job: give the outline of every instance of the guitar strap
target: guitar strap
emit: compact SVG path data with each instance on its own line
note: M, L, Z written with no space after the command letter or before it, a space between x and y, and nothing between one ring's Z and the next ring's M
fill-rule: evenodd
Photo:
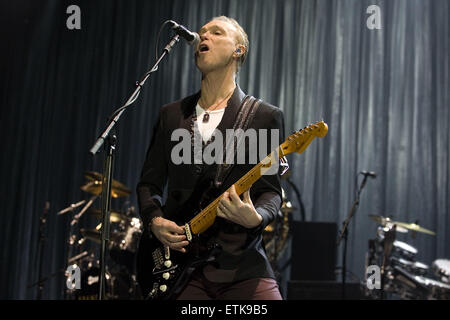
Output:
M218 165L214 181L215 188L220 188L223 182L228 176L231 170L234 165L236 153L240 146L244 140L243 135L236 136L234 133L233 138L228 140L224 145L224 149L223 154L225 158L222 164L218 164ZM247 95L243 99L235 122L233 128L233 132L236 133L236 130L241 129L245 132L252 120L259 106L262 101L252 96ZM225 163L230 160L231 160L231 163Z

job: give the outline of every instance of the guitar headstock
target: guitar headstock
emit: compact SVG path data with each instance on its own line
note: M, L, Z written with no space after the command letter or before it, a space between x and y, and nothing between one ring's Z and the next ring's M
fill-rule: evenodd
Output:
M301 153L304 151L314 138L319 137L325 137L328 131L328 126L323 120L314 124L312 124L300 130L295 132L286 139L280 146L281 149L280 156L286 155L294 152Z

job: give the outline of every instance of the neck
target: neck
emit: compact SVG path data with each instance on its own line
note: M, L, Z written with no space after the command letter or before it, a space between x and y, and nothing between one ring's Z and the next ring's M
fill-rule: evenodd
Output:
M235 76L233 71L232 73L230 68L226 68L225 72L222 70L213 71L203 75L201 85L201 96L199 100L200 106L205 109L218 109L226 107L226 100L230 97L236 86L234 78Z

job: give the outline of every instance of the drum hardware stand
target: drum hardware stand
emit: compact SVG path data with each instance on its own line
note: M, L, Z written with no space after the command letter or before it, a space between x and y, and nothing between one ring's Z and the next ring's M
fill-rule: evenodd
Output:
M57 214L58 215L60 215L65 213L69 211L72 211L76 208L82 205L87 201L85 200L81 200L83 201L80 201L74 204L72 204L68 207L59 211Z
M100 195L95 195L90 198L90 199L80 212L76 215L74 216L72 221L71 222L71 226L73 226L78 223L79 220L82 216L93 203L99 196ZM83 204L85 202L84 200Z
M43 277L43 266L46 238L45 240L44 230L47 219L48 211L50 207L50 202L46 201L42 212L40 217L39 240L39 253L38 276L38 281L32 284L28 285L28 289L38 285L37 297L37 301L42 299L43 286L45 281L49 279L53 275L49 276ZM59 271L54 274L55 275L61 271Z
M355 213L359 204L360 196L361 192L365 185L367 180L368 175L364 175L364 177L357 193L356 198L352 206L348 216L344 222L343 221L343 226L340 232L340 235L337 242L338 247L342 239L344 239L343 254L342 259L343 257L342 276L342 300L345 300L346 294L345 290L346 282L346 274L347 270L346 259L347 252L348 230L348 226L352 217Z
M394 226L384 233L384 237L383 241L384 247L384 251L380 273L381 279L381 285L380 296L381 300L384 300L385 296L384 288L386 275L385 270L387 265L387 261L391 254L393 248L393 244L395 240L396 236L396 225L394 225Z
M112 130L125 110L136 101L145 82L149 78L152 73L157 71L159 64L166 55L169 54L174 45L179 41L180 36L177 33L164 48L162 53L153 66L147 73L145 73L141 81L136 82L136 88L123 106L119 108L111 115L105 128L93 145L90 150L91 155L95 155L103 144L107 142L105 146L106 154L104 165L102 188L102 222L100 264L100 284L98 298L100 300L105 300L105 259L106 243L109 239L110 213L112 178L116 141L116 135L110 135L111 130Z
M66 208L59 211L56 215L61 215L68 212L72 212L73 216L75 209L85 204L85 205L78 214L74 215L68 224L69 228L69 235L67 241L67 246L65 258L66 267L70 265L73 262L71 257L73 254L72 250L74 242L73 234L74 234L73 230L75 225L76 225L81 217L98 197L98 195L94 195L86 204L86 200L82 200L76 203L72 204ZM50 277L55 275L60 272L64 272L67 270L65 269L58 271L50 276ZM64 290L64 299L67 300L67 290Z

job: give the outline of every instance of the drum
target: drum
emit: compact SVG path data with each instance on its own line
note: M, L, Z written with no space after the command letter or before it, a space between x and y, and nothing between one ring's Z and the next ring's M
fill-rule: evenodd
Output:
M434 272L434 274L444 282L446 283L450 283L450 260L444 259L436 259L432 264L432 268Z
M108 250L111 258L117 263L127 267L130 271L134 271L134 257L137 251L140 236L142 232L141 229L141 221L137 218L129 218L131 219L122 220L116 228L110 232L110 238L108 242ZM79 229L84 239L93 241L99 244L101 243L101 231L97 230Z
M423 276L427 274L429 270L429 266L423 263L416 261L412 261L401 258L393 257L391 259L392 264L400 267L412 274L416 275L420 275Z
M412 246L406 243L401 241L395 240L393 243L393 248L394 254L398 255L402 258L408 260L413 260L417 254L418 250Z
M110 250L110 255L113 260L118 263L126 267L130 270L134 270L134 257L137 251L138 247L139 239L141 235L142 231L141 223L138 218L132 218L128 220L125 220L120 223L118 231L114 233L114 239L111 243Z

